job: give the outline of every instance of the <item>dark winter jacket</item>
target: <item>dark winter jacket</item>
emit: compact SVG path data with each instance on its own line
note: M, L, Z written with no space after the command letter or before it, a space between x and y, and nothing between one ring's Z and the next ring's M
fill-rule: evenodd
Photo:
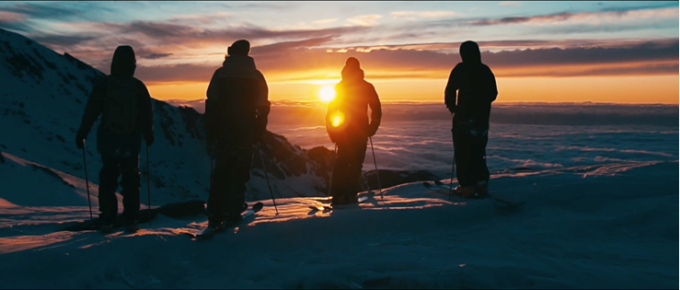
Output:
M126 154L139 155L142 136L153 136L153 112L150 94L143 82L134 77L135 65L134 53L130 47L122 46L115 51L111 66L111 74L96 81L91 92L83 115L78 133L81 137L86 138L91 128L101 114L103 116L97 131L97 148L99 153L103 155L116 154ZM106 116L105 111L105 101L110 83L124 84L129 91L135 94L138 100L137 109L137 123L133 133L121 135L115 133L108 129L105 123Z
M364 72L360 67L358 61L351 57L347 62L341 73L342 79L335 87L336 93L336 98L328 104L326 116L326 126L329 136L334 143L341 138L367 138L373 136L377 131L380 125L382 116L381 103L377 93L373 85L364 80ZM333 118L339 111L343 116L343 122L338 126L333 126ZM371 111L370 124L369 121L367 111L370 106Z
M255 63L252 57L239 55L230 55L225 60L222 67L216 70L207 89L207 98L205 106L205 132L209 143L224 141L231 142L235 141L244 144L251 144L266 131L267 122L270 106L268 99L268 87L265 79L261 72L256 68Z
M476 129L488 130L491 103L496 100L498 92L494 75L488 66L484 65L481 61L481 54L479 48L476 43L469 41L462 44L460 50L462 62L457 64L451 72L448 81L445 91L445 103L448 109L455 114L454 123L465 124L472 124Z

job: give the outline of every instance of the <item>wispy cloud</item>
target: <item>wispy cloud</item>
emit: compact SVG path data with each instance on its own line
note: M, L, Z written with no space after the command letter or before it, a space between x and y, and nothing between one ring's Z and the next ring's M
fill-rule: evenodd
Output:
M23 21L26 19L26 15L21 13L14 12L8 11L0 11L0 21L5 22L18 22Z
M312 23L321 25L326 24L328 24L336 22L339 19L335 18L331 18L333 19L324 19L313 21Z
M448 17L461 16L465 14L452 11L395 11L390 13L394 18L399 19L408 19L413 20L425 18L431 19Z
M0 28L2 28L19 31L27 31L30 29L30 25L27 24L27 15L20 13L13 12L9 11L0 11Z
M580 23L596 25L604 22L625 21L629 21L645 19L672 18L678 18L678 7L674 8L649 9L637 10L608 11L598 12L590 12L572 13L566 12L544 15L507 17L498 19L471 21L469 24L479 26L514 24L576 24Z
M516 7L521 6L521 3L516 1L504 1L506 2L501 2L500 1L499 6L507 7L512 6Z
M215 22L221 20L227 19L233 16L232 13L228 12L222 11L218 12L203 14L194 14L178 15L174 16L169 20L170 22L183 23L211 24Z
M377 21L378 19L382 18L382 15L372 14L368 15L360 15L346 20L348 23L361 26L367 27L374 26L378 24Z
M97 38L96 36L80 35L61 35L51 34L47 35L43 34L33 36L32 39L44 45L50 46L65 47L71 47Z
M498 77L508 77L550 76L557 77L607 75L666 75L678 73L678 39L654 42L610 44L606 47L547 48L494 52L483 52L482 60L493 69ZM305 49L305 45L319 45L330 39L311 39L303 41L282 43L253 48L253 54L258 66L270 81L285 81L319 79L338 76L346 58L352 56L359 59L366 71L367 78L375 79L414 78L445 78L452 67L461 60L458 54L447 54L434 51L396 49L397 50L379 49L361 53L358 48L344 49L344 53L328 53L325 48ZM139 67L138 76L146 81L155 82L207 81L212 73L221 63L216 63L209 65L188 64L169 66Z

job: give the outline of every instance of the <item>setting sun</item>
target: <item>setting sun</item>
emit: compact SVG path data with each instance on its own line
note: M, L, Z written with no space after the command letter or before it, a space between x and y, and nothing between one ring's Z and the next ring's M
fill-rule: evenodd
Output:
M321 100L326 103L330 102L334 100L336 96L336 93L334 87L330 86L325 86L320 89L319 94Z

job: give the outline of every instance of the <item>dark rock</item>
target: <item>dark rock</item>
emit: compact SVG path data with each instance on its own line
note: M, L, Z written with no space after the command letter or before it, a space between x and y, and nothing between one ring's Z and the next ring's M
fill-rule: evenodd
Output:
M381 188L387 188L401 184L422 181L430 181L442 179L428 171L423 170L414 172L406 171L378 170L378 174L380 181ZM378 182L376 178L376 170L365 172L365 177L370 188L373 189L378 189Z

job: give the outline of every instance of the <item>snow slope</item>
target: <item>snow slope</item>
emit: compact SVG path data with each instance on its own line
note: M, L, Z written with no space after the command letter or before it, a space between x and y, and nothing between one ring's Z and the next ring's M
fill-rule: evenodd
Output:
M386 189L384 201L377 197L357 207L323 213L308 209L318 198L290 198L278 200L279 216L275 213L270 201L264 200L265 208L252 220L234 231L219 235L210 241L193 241L181 231L194 231L206 222L203 216L181 220L164 217L147 224L136 235L117 232L106 236L93 232L53 232L67 223L87 216L87 207L0 207L0 288L303 288L341 288L364 289L391 288L617 288L671 289L678 285L678 204L678 162L626 162L598 166L493 176L491 192L500 196L526 202L520 209L502 211L493 207L489 201L453 199L449 202L444 194L428 190L418 183L406 184Z
M102 76L101 72L67 54L61 55L23 36L0 29L0 131L0 151L48 169L81 178L85 178L82 152L76 148L74 140L93 80ZM150 147L149 160L151 175L152 205L198 198L206 200L211 165L205 150L201 121L203 116L190 108L172 106L164 102L153 100L156 142ZM325 194L326 183L330 170L330 151L323 148L304 150L287 142L283 136L269 134L266 138L268 147L264 148L264 158L273 188L278 196L316 196ZM96 149L96 122L87 140L87 166L90 183L96 188L92 192L95 196L101 162ZM49 188L37 183L27 186L38 178L24 171L24 178L9 178L9 174L0 177L4 188L22 188L24 196L32 196ZM253 177L249 183L248 200L261 199L270 195L265 183L260 160L256 154L253 165ZM140 163L142 174L142 190L146 189L147 153L141 152ZM58 205L44 203L40 205Z

